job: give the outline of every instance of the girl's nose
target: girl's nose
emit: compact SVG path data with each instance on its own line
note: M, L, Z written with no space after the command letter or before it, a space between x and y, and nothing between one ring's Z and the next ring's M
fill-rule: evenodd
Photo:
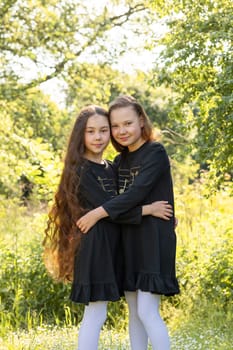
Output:
M125 134L126 131L124 127L121 127L119 130L120 135L121 134Z

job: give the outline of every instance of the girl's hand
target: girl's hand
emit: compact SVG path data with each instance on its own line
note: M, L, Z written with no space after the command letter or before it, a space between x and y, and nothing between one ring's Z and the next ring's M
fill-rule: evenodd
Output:
M82 233L86 233L101 219L108 216L107 212L101 207L99 207L90 211L79 219L76 223Z
M170 220L170 219L173 215L173 210L171 205L166 201L157 201L152 203L151 202L150 207L151 215L166 220Z
M95 225L98 220L93 212L94 211L90 211L79 219L76 223L76 224L82 233L86 233Z

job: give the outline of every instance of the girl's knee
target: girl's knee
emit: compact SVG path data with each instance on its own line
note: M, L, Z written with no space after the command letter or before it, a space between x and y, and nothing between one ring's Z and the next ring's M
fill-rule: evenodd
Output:
M146 292L139 291L138 296L138 301L137 308L138 316L141 320L144 323L149 321L149 323L151 319L159 318L160 317L159 312L159 304L160 296Z
M130 311L135 311L136 313L137 305L137 296L136 292L125 292L125 296L126 300L129 310Z
M91 324L95 324L101 327L104 323L107 317L107 303L103 302L91 302L93 303L89 303L89 305L85 307L84 315L83 319L84 323Z
M144 307L144 305L140 303L139 302L137 309L137 313L140 320L144 323L145 323L148 318L148 311L146 307Z
M96 319L96 323L97 322L102 326L106 320L107 316L107 306L103 305L102 306L102 307L97 310L93 316L94 319Z

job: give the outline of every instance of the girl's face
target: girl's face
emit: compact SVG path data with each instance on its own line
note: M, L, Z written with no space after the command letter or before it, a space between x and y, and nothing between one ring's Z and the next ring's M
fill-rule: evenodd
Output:
M95 161L97 161L101 160L104 149L106 148L109 142L110 138L110 130L109 123L107 117L100 115L96 114L88 118L85 130L85 138L84 136L85 149L84 156L88 159Z
M121 145L128 148L130 152L137 150L145 141L142 136L142 128L144 124L143 118L139 116L133 108L134 107L128 106L130 107L123 107L116 109L111 112L110 118L112 135L115 140Z

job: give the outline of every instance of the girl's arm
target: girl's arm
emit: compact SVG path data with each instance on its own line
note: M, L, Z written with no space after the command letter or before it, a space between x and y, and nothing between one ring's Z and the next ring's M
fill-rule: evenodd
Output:
M80 185L79 192L85 204L85 209L90 210L87 214L95 210L94 208L101 207L105 202L110 201L111 195L102 188L94 173L88 168L83 168L80 174ZM119 216L119 223L140 224L142 215L142 207L138 205L137 207L124 213ZM109 217L108 220L113 221Z
M131 186L129 186L127 190L119 195L115 198L103 204L103 208L112 219L116 218L122 213L144 202L145 198L147 198L153 189L156 183L166 174L170 173L170 163L166 152L164 148L161 144L157 143L153 143L149 145L146 154L142 158L138 175L134 177L134 181ZM160 198L164 200L167 200L167 198ZM100 215L104 215L103 213Z
M124 213L120 214L118 218L114 220L115 219L108 218L110 221L121 224L140 224L142 216L149 215L158 216L165 219L165 220L169 220L172 215L172 207L166 201L161 201L151 205L138 206ZM109 201L109 194L103 190L96 178L91 171L88 169L82 173L80 180L80 191L85 200L91 208L95 207L99 207L105 202ZM95 212L95 208L86 214L86 216L91 228L98 220L94 222L91 218L92 214L91 213Z
M150 204L135 208L137 211L137 208L142 208L141 215L140 217L150 215L166 220L170 220L173 215L173 210L171 205L166 201L157 201ZM101 207L92 210L83 216L77 221L77 225L82 233L86 233L101 219L107 218L108 216L107 212ZM130 221L134 220L134 217L130 218L130 216L134 209L132 209L127 213L125 213L130 220L125 221L125 220L121 221L121 214L118 219L112 220L111 221L119 224L122 223L126 223L131 224Z
M105 203L100 207L97 208L81 218L77 221L77 225L83 232L87 232L97 221L103 218L110 216L113 220L117 218L122 213L126 212L140 203L149 194L153 187L156 182L165 171L169 171L170 165L166 152L163 146L159 144L152 144L151 148L144 159L139 173L136 177L133 184L129 188L129 189L115 198Z

